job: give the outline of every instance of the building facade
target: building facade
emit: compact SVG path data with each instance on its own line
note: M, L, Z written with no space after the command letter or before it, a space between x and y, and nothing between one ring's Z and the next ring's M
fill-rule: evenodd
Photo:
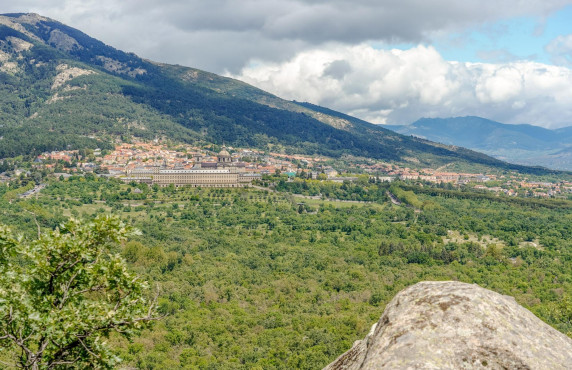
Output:
M121 177L124 182L132 182L145 183L151 185L168 186L172 184L178 187L182 186L201 187L241 187L261 177L261 174L246 173L244 170L244 163L233 161L231 156L225 148L217 155L217 162L197 162L192 169L179 169L167 168L165 163L163 167L155 167L134 169L127 172L125 177Z
M255 178L260 178L260 175L254 174L248 174L230 169L191 169L187 170L183 169L165 169L157 167L149 169L136 169L127 173L127 176L121 179L125 182L132 182L145 183L151 185L167 186L172 184L178 187L182 186L201 187L241 187L252 182Z

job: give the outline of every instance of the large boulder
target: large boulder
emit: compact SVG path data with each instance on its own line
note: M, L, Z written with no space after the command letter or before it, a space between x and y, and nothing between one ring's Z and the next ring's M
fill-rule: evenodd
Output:
M421 282L401 291L387 306L379 321L364 340L357 341L351 349L325 368L329 370L372 369L533 369L572 369L572 340L543 322L529 311L518 304L514 299L471 284L448 281L444 282Z

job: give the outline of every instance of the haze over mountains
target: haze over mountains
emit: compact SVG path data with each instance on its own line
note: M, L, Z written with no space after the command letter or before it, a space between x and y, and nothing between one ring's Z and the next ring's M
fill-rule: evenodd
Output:
M351 155L425 166L438 166L453 162L541 173L545 171L505 163L482 154L457 147L446 146L407 136L400 135L384 128L326 108L284 100L242 82L191 68L151 62L113 48L57 21L34 14L7 14L0 17L0 101L2 105L0 135L2 139L0 157L35 154L50 150L87 147L108 147L119 137L127 140L134 136L150 139L163 138L186 142L203 142L332 156Z
M572 170L572 126L553 130L526 124L514 125L501 123L475 116L444 118L422 118L409 125L397 126L383 126L406 135L411 135L450 145L457 145L476 150L506 161L528 165L538 165L561 170Z

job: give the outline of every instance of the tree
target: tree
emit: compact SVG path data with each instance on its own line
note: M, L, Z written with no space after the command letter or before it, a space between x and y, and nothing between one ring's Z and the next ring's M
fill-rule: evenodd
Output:
M359 175L357 180L356 183L361 186L367 186L370 178L369 175L365 174L360 174L362 175Z
M30 369L50 369L65 366L112 368L121 360L111 352L103 340L113 332L129 337L155 319L155 304L143 297L149 285L128 271L124 260L113 250L134 231L114 217L101 216L85 224L74 219L33 241L28 241L14 237L6 227L0 227L0 350L12 357L14 363L2 365Z

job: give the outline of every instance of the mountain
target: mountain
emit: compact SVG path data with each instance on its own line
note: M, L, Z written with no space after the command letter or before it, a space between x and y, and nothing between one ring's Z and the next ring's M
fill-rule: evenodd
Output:
M565 127L554 130L558 135L562 135L563 138L571 139L572 137L572 126L567 126L569 127Z
M109 148L117 139L128 140L132 137L169 139L175 141L213 143L333 156L350 155L413 164L417 166L436 166L454 162L466 165L480 165L544 174L546 170L509 164L467 149L437 144L421 139L397 134L382 127L324 108L305 103L287 101L242 82L192 68L158 63L142 59L134 54L122 52L59 22L34 14L4 14L0 19L0 158L68 148Z
M451 145L458 145L482 152L500 159L528 165L541 165L557 169L572 170L572 158L571 154L572 146L572 127L567 127L555 130L551 130L527 124L513 125L505 124L478 117L470 116L466 117L444 118L423 118L409 125L401 126L383 126L397 132Z

